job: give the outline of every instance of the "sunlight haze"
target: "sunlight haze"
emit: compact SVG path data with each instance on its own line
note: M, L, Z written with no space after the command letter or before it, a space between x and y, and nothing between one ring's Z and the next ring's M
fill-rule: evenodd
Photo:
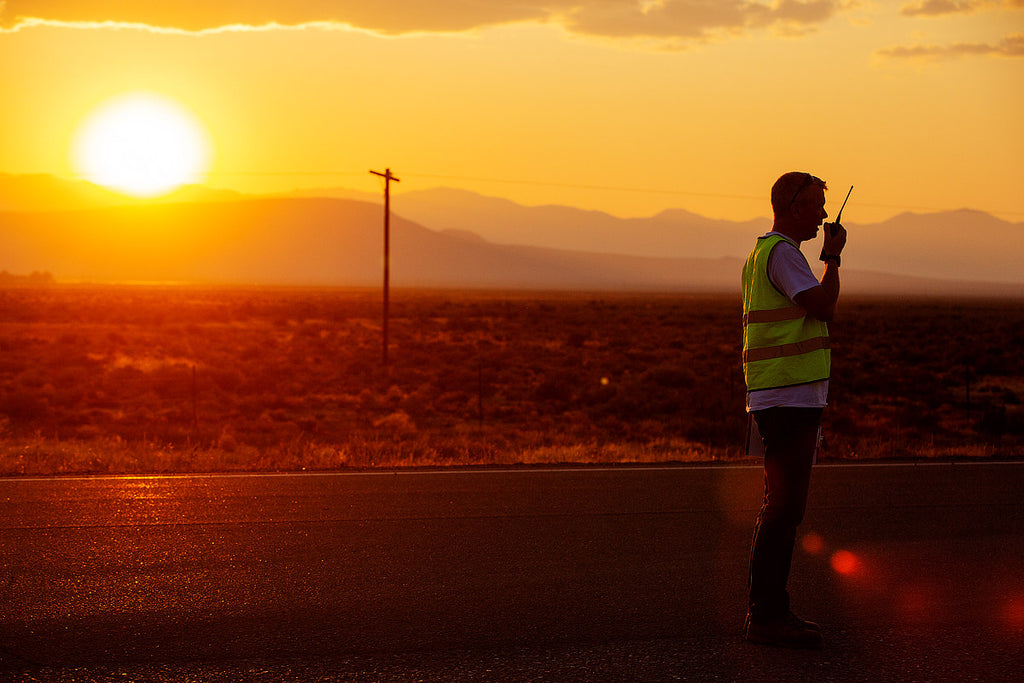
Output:
M0 63L18 66L0 72L2 94L0 172L81 178L70 153L77 125L97 106L122 94L145 89L180 103L206 127L213 151L206 185L252 193L319 187L380 192L368 169L389 166L403 179L395 194L435 187L461 188L530 205L556 204L595 209L628 218L680 207L710 217L740 220L769 215L768 190L778 174L798 168L811 171L830 182L829 209L834 213L849 184L857 188L843 217L854 222L878 221L903 212L975 208L1016 223L1024 218L1024 136L1021 131L1024 91L1024 4L1018 0L962 2L724 2L713 5L683 0L614 3L565 0L514 2L413 2L175 3L28 2L13 0L0 4Z

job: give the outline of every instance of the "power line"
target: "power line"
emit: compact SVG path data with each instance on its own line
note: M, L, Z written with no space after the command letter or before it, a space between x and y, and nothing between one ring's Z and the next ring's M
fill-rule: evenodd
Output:
M461 176L455 176L431 174L418 174L414 172L410 174L404 174L424 178L465 181L472 182L485 182L501 184L512 184L527 185L608 191L634 192L641 193L698 196L733 199L746 199L758 201L766 201L765 197L761 196L757 197L743 195L712 193L667 189L581 184L544 181L501 179Z
M624 192L680 196L688 196L763 202L767 202L767 197L724 193L702 192L687 190L628 186L600 185L558 182L550 181L451 175L428 173L418 173L414 171L402 173L407 178L413 178L530 186L601 191ZM302 176L306 177L361 176L364 172L346 171L269 171L247 172L212 172L206 175L218 176L222 175L237 176ZM947 212L958 208L911 205L896 205L865 202L856 202L860 206L870 208L903 211ZM1009 215L1024 215L1023 210L983 209L986 213Z
M362 176L364 172L344 171L211 171L204 174L208 176L252 176L256 177L269 176Z
M764 196L759 197L731 194L712 193L670 189L567 183L549 181L448 175L412 172L402 174L407 177L501 184L507 184L594 190L714 197L730 199L746 199L758 201L766 201ZM255 177L270 176L330 177L335 176L362 176L364 172L338 171L218 171L206 173L210 176L251 176Z

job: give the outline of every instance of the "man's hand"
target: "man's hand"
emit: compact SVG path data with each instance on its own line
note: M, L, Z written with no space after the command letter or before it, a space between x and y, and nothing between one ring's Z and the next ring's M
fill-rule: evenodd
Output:
M844 248L847 240L847 231L840 223L824 223L825 234L822 253L825 255L839 256Z

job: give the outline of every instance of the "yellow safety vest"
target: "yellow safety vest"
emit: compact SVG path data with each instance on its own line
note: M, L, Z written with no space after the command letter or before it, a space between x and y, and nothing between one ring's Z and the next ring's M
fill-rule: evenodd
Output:
M748 391L790 387L828 379L830 375L829 333L826 323L815 318L777 289L768 276L768 264L772 249L785 238L777 235L759 238L743 269L743 368Z

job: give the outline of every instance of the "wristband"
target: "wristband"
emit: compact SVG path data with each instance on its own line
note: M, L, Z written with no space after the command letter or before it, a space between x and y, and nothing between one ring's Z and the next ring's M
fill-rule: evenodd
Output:
M839 255L825 254L821 254L820 260L827 263L830 261L834 261L836 266L840 268L841 262L841 258Z

